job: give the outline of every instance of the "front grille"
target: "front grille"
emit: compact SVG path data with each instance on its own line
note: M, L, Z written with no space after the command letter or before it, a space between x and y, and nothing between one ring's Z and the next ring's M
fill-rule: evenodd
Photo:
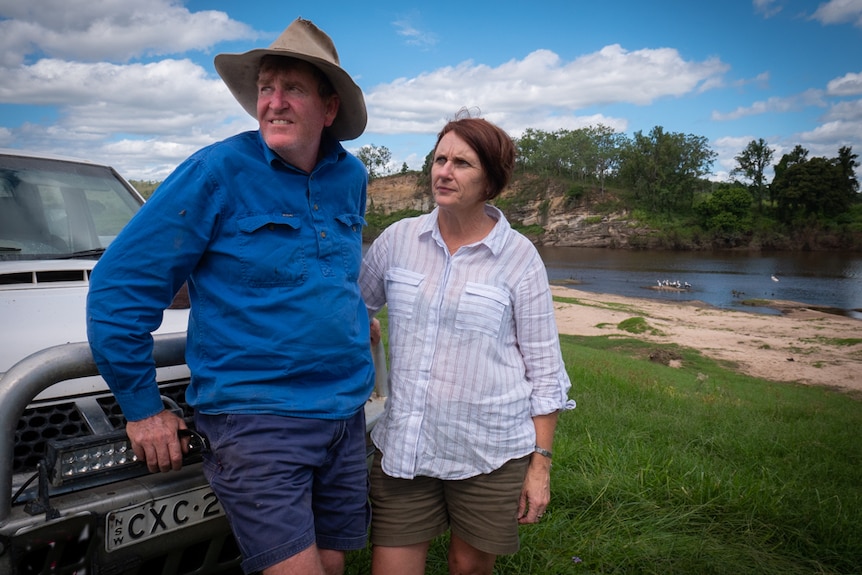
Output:
M74 403L64 403L27 409L18 421L15 434L15 441L13 465L13 473L34 471L38 463L44 455L46 441L52 439L61 440L91 435Z
M112 426L116 430L123 429L126 424L126 420L118 403L113 395L106 395L97 399L98 403L110 421ZM175 402L183 411L182 417L185 419L191 418L194 413L192 408L186 403L185 396L185 392L187 384L169 385L160 388L161 395Z
M61 440L92 436L93 432L87 424L78 407L74 402L64 402L31 408L27 408L18 422L15 433L15 442L13 462L13 473L23 473L35 471L45 452L45 446L48 439ZM114 396L108 392L96 399L106 419L114 430L124 429L126 421ZM179 405L183 411L183 417L187 419L193 417L193 411L185 401L186 382L164 385L160 390L162 395Z

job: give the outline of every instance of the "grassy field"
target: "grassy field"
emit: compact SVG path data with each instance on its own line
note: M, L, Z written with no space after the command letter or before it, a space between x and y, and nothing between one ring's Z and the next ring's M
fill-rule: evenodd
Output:
M495 574L846 574L862 572L862 398L826 389L757 380L728 370L690 350L673 347L664 351L682 356L684 368L675 369L648 359L658 346L631 339L562 336L563 352L578 408L561 416L555 441L551 504L541 524L521 527L521 552L498 559ZM446 537L433 542L426 573L446 574ZM368 550L349 556L348 574L369 573L370 556Z

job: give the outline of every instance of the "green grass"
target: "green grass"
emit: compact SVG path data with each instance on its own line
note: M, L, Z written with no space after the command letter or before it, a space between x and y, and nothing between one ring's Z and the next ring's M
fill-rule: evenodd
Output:
M495 574L827 574L862 573L862 398L827 389L760 380L736 373L688 348L661 346L626 338L560 336L578 408L560 417L554 448L551 503L541 524L521 527L521 552L498 559ZM427 574L446 574L446 537L432 543ZM369 550L351 555L347 573L368 573ZM659 349L681 358L682 368L673 368L648 360Z
M828 345L837 346L853 346L858 344L862 342L862 338L836 338L818 337L811 340L802 340L805 341L809 341Z
M661 331L651 327L643 317L638 316L636 317L632 317L622 321L617 325L618 329L634 334L649 332L654 335L662 335Z
M512 223L512 228L521 233L528 236L535 236L540 235L546 231L541 225L534 224L527 226L515 223Z

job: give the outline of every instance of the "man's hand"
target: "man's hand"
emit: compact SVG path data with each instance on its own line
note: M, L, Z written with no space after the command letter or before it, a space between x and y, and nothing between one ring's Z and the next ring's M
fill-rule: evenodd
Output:
M381 339L381 329L379 320L377 318L373 318L370 323L370 334L371 346L373 347L377 345Z
M150 472L181 470L183 453L187 451L187 439L181 444L178 434L178 430L187 428L184 420L167 409L157 414L142 420L127 423L126 428L127 435L131 441L133 450L138 459L145 462Z

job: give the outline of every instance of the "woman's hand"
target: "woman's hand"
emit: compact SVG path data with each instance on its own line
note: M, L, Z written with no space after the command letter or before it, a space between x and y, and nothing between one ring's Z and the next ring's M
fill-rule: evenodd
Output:
M520 497L518 515L520 524L526 524L537 523L541 518L550 501L550 473L551 463L549 459L542 455L536 453L531 456L531 462L528 468Z

